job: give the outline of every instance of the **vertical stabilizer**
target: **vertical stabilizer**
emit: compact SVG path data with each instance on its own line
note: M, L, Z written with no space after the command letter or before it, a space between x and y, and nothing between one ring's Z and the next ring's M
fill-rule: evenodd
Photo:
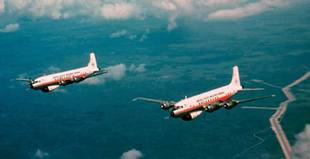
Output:
M92 51L92 53L90 53L90 60L88 64L88 68L89 67L97 68L97 64L95 55Z
M241 90L242 88L240 81L239 72L238 66L234 66L233 68L233 72L232 77L230 84L231 85L235 87L238 87L236 88Z

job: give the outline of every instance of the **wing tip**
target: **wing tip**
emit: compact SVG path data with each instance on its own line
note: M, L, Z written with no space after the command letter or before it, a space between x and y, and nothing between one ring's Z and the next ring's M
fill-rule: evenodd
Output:
M132 99L133 102L137 101L142 97L137 97L135 98Z

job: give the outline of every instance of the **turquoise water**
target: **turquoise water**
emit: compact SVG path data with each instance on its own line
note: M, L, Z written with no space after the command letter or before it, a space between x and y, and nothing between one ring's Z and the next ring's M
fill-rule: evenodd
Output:
M160 19L150 17L142 20L119 21L108 23L94 19L75 18L63 20L38 19L34 20L26 18L19 19L20 31L0 35L0 60L1 72L0 77L2 84L0 91L0 156L5 159L32 158L38 149L48 153L48 158L82 159L87 158L119 158L124 152L134 148L142 152L145 158L283 158L278 142L270 129L259 134L266 141L252 149L246 150L251 146L260 141L252 135L269 127L269 118L273 112L267 111L244 110L239 107L231 110L219 110L211 114L206 113L190 123L175 119L167 120L163 119L169 114L160 110L159 106L140 102L131 102L132 98L140 96L178 100L225 84L231 79L231 66L239 65L243 85L250 87L266 87L266 92L245 92L237 95L236 100L266 94L276 94L278 98L252 103L250 105L259 105L276 106L285 99L280 90L252 82L251 79L260 79L281 86L288 84L310 69L310 18L307 5L298 5L281 10L273 11L256 16L234 21L225 21L203 22L187 18L178 20L179 27L169 33L166 29L166 22ZM95 51L99 65L105 67L123 63L127 68L132 64L145 64L146 72L128 72L121 80L109 80L98 85L77 84L64 87L65 92L42 93L37 91L27 90L27 86L11 80L21 75L35 77L49 71L48 68L52 66L65 70L82 66L88 62L88 54L91 49ZM298 120L294 120L296 116L297 107L305 107L306 102L293 102L294 108L289 108L284 120L284 129L288 131L288 138L294 143L294 135L303 130L304 125L309 122L309 117L299 111ZM131 40L127 37L111 38L111 33L124 29L140 38L146 33L147 37L142 43L138 38ZM296 92L304 96L310 96L305 92Z

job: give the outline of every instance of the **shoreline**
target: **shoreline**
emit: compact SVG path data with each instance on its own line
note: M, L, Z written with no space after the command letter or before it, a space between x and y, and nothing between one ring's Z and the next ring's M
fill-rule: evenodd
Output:
M285 101L281 102L275 113L271 116L269 120L271 125L272 129L276 135L277 138L279 142L284 155L286 159L290 159L292 158L291 153L292 155L291 150L292 152L291 146L283 129L280 123L282 118L284 115L287 109L289 103L295 101L296 99L292 92L289 90L296 85L297 85L310 77L310 71L309 71L299 78L281 89L287 98Z

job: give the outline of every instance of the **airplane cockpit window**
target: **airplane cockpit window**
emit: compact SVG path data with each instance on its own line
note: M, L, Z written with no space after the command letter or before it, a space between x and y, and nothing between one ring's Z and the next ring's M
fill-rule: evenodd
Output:
M39 80L35 80L33 83L35 84L36 83L41 82Z

